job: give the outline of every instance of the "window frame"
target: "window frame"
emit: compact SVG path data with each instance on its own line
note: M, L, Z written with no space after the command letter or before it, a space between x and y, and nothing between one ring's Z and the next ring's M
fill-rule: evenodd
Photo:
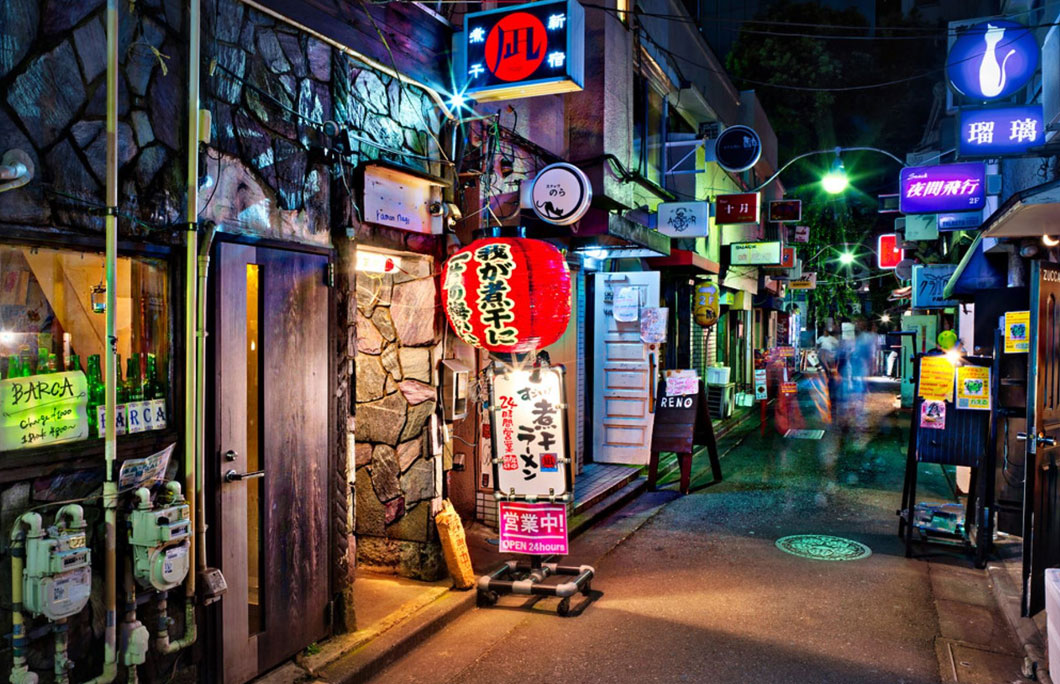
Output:
M175 332L184 328L185 302L174 295L184 290L184 272L175 246L124 239L118 241L118 255L124 257L154 258L165 263L169 293L169 355L171 366L167 369L170 379L166 396L168 420L166 429L118 436L117 461L148 456L175 442L179 445L182 440L184 415L176 410L184 395L184 379L181 371L187 350L184 339ZM0 451L0 484L28 480L74 470L104 468L105 440L99 437L90 437L83 440L30 448ZM0 240L0 245L105 253L105 241L102 236L96 237L56 231L44 234L39 232L7 228Z

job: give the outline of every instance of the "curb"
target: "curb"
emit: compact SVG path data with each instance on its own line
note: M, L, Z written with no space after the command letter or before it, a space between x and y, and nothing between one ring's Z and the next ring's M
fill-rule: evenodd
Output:
M996 601L998 605L1023 648L1025 655L1025 663L1034 668L1035 680L1044 684L1052 684L1045 654L1045 640L1036 623L1032 619L1020 616L1020 594L1002 563L990 562L987 567Z

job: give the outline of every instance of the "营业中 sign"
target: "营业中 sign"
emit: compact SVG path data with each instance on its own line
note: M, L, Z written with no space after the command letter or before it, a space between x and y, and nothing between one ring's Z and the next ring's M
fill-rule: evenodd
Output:
M495 374L491 391L491 430L494 455L494 486L496 491L505 495L536 497L565 497L568 488L567 437L563 376L562 367L544 367L524 370L512 370Z
M568 535L566 507L562 504L499 501L499 553L516 553L538 555L566 555L568 551Z
M584 9L574 0L547 0L542 2L503 6L497 9L467 13L464 18L464 31L457 42L460 68L467 84L465 96L482 101L579 91L584 81Z
M0 450L11 450L79 440L88 438L88 396L86 375L79 370L60 373L37 375L0 381Z
M944 212L956 212L980 210L985 205L986 189L986 173L985 164L976 162L902 168L900 174L900 211L906 214L928 214Z

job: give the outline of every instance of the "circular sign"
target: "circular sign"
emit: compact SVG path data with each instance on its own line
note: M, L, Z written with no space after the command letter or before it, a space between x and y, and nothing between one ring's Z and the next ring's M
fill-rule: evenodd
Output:
M547 40L544 24L535 16L526 12L516 12L501 19L491 30L486 40L485 48L487 67L498 78L505 81L519 81L532 75L537 69L545 58ZM533 42L539 36L539 41Z
M912 269L916 262L912 259L906 258L899 261L894 270L895 275L899 280L904 281L912 280Z
M814 535L796 535L784 537L775 541L776 547L785 552L802 558L825 561L847 561L858 560L869 557L871 553L871 549L865 545L853 540L833 536L812 534Z
M730 172L741 172L752 168L760 159L762 148L760 137L752 128L741 125L727 127L715 140L715 158L720 167Z
M556 225L569 225L579 220L588 210L593 196L590 181L581 170L569 163L556 163L547 166L538 173L531 188L530 197L533 211L543 221Z
M952 45L947 60L947 74L950 84L959 93L975 100L989 100L1008 97L1025 86L1037 70L1039 59L1039 47L1032 31L1025 26L1016 22L1000 19L978 23L961 32Z

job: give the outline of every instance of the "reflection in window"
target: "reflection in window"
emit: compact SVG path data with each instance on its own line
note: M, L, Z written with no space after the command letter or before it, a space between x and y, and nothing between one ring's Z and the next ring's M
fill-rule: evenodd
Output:
M26 246L0 246L0 373L5 380L78 370L87 376L89 436L99 436L96 406L104 403L103 379L105 328L105 313L99 305L106 299L99 291L105 286L104 254ZM162 418L169 389L170 333L167 266L163 260L135 257L121 257L117 260L116 325L119 382L118 401L123 407L116 422L119 432L136 432L164 426L153 422L158 413L147 410L146 402L163 399Z

